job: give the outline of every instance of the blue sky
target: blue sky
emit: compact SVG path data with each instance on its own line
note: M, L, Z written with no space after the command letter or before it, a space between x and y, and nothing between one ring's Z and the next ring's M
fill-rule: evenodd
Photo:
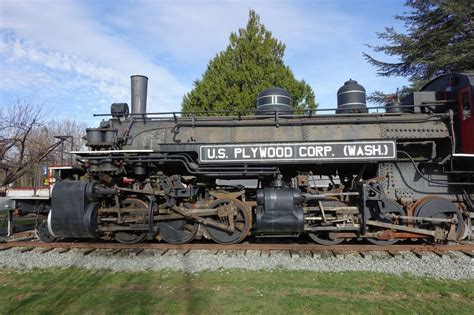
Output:
M401 30L403 26L392 17L407 10L402 1L389 0L357 1L344 0L322 1L143 1L121 0L117 1L17 0L0 0L0 107L6 107L16 98L44 105L55 119L67 117L93 124L98 120L92 118L92 113L107 113L112 102L130 102L129 82L131 74L143 74L149 76L149 111L179 111L183 95L192 89L193 80L201 77L210 59L227 47L229 34L245 26L249 9L254 9L261 16L261 20L274 36L286 44L285 63L291 67L297 79L304 79L311 85L322 108L334 107L336 103L336 90L349 78L358 80L370 92L376 90L393 91L396 87L408 84L406 78L384 78L376 76L376 70L363 59L362 52L371 52L364 44L377 44L376 32L389 25Z

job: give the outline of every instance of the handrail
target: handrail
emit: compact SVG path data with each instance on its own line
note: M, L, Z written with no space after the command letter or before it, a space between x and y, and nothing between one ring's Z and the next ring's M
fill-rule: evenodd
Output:
M176 119L176 118L193 117L203 114L211 115L214 114L233 114L237 117L246 116L241 114L255 115L256 108L250 110L233 110L211 111L200 111L186 112L180 111L162 112L140 113L130 113L126 116L149 116L151 115L156 116L171 115L171 117L166 117ZM279 117L293 117L297 116L309 117L313 114L319 112L324 112L335 111L339 108L318 108L314 109L294 109L294 112L298 112L303 114L282 114L278 111L266 111L270 114L259 115L257 116L263 118L270 117L275 117L277 112ZM392 107L399 108L412 108L440 106L446 106L446 103L424 103L420 105L397 105ZM368 110L383 109L387 109L387 106L374 106L376 107L369 107L363 108ZM112 114L93 114L93 117L97 117L112 116ZM373 114L396 115L396 114L400 115L402 113L377 113L371 113ZM344 115L361 115L359 112L354 114L338 114L339 116ZM186 115L179 117L177 115ZM390 108L393 106L388 106ZM368 113L363 113L364 115Z

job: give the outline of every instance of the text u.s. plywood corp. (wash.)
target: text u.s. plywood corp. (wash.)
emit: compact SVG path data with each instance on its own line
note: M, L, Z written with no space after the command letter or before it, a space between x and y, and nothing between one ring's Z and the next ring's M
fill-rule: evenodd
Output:
M199 156L200 162L206 163L221 162L256 162L275 161L286 162L309 161L351 160L388 160L396 158L396 145L395 141L363 141L361 142L322 142L300 143L280 143L234 144L212 145L202 145L199 149Z

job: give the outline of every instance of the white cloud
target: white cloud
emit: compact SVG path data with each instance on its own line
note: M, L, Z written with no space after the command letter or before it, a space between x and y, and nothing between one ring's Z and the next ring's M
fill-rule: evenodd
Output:
M164 67L156 65L151 59L132 45L109 33L104 26L93 20L93 16L86 11L77 3L69 1L31 1L25 2L2 0L0 27L21 40L2 42L2 51L9 50L9 62L26 59L31 63L59 71L69 71L91 81L94 86L98 83L98 90L117 95L129 94L129 75L139 73L150 77L150 101L160 100L160 104L171 106L176 110L186 89L184 85Z
M66 94L71 91L89 90L94 89L96 94L104 94L108 99L119 97L124 101L128 95L127 90L124 84L120 84L120 80L115 79L121 75L118 71L85 61L74 55L68 55L54 50L40 49L36 48L30 43L16 39L8 40L0 41L4 47L2 55L5 57L4 74L7 79L1 88L8 90L30 89L35 88L40 89L45 96L56 94Z

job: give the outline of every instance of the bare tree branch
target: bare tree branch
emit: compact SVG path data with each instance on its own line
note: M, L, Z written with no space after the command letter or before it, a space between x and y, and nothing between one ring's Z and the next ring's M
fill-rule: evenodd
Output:
M44 112L41 106L36 106L24 101L16 100L12 105L5 109L0 110L0 166L4 171L2 175L0 172L0 187L14 182L29 172L41 162L46 162L52 164L59 164L61 158L64 152L58 151L59 146L66 141L70 141L69 145L61 146L61 148L72 150L80 149L83 145L81 139L85 126L72 120L54 121L46 122ZM54 136L73 136L74 142L69 138L58 141ZM73 148L70 144L74 144Z

